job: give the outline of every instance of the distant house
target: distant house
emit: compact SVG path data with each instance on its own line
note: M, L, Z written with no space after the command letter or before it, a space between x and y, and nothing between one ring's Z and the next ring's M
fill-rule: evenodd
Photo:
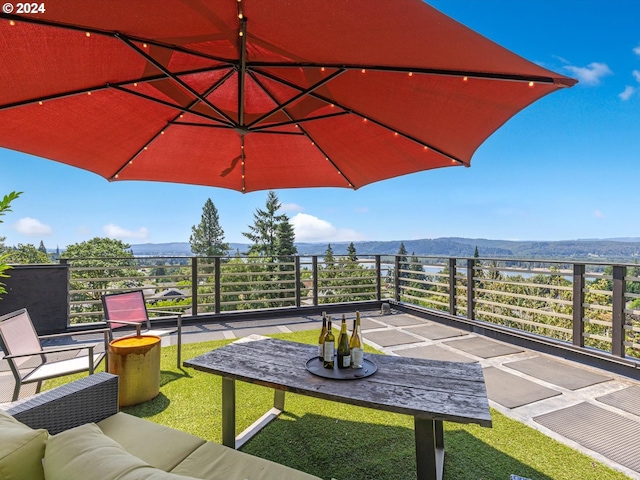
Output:
M172 300L177 299L186 298L190 295L190 291L181 290L176 288L168 288L157 293L147 298L150 303L152 303L163 300Z

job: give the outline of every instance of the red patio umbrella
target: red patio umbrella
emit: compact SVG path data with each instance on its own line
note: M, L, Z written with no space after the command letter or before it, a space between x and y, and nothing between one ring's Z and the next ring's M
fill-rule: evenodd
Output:
M59 0L38 4L5 4L0 19L0 146L90 170L110 180L147 180L217 186L245 192L264 189L327 186L356 188L386 178L451 165L469 166L473 153L486 138L519 111L545 95L576 82L519 57L418 0L106 0L88 2Z

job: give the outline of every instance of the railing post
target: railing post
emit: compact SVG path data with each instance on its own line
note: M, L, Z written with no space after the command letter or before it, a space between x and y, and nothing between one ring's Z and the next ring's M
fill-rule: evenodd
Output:
M455 316L457 312L456 311L456 258L448 258L449 276L449 313Z
M585 296L584 292L585 280L585 264L574 264L573 267L573 345L580 347L584 347L584 300Z
M198 260L195 256L191 258L191 278L192 286L191 290L192 302L192 315L197 317L198 311Z
M395 292L394 296L396 301L400 302L400 258L397 254L394 258L394 288Z
M312 258L312 269L313 299L313 305L317 307L319 303L318 294L318 258L315 254Z
M295 269L294 275L295 281L295 303L296 307L301 307L301 297L300 282L301 278L300 265L300 259L299 255L294 257Z
M381 255L375 255L376 282L376 299L381 302L382 298L382 281L381 274L382 276L381 261Z
M218 256L214 258L214 312L214 313L219 314L221 311L221 287L220 283L221 279L221 258Z
M612 321L612 353L614 356L625 357L625 351L624 344L625 334L624 326L625 322L625 294L626 286L625 282L626 266L614 265L613 270Z
M475 259L471 258L467 260L467 317L470 321L475 319L475 286L474 275Z

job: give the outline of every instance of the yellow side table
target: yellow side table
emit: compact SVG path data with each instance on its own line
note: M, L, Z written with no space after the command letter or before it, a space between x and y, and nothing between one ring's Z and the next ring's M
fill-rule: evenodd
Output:
M108 366L109 372L119 376L119 406L130 406L153 399L159 394L160 378L160 358L161 340L159 336L145 335L128 337L113 340L109 345Z

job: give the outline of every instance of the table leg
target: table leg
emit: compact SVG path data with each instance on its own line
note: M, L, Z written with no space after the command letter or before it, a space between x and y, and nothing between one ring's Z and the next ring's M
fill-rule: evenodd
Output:
M222 380L222 444L231 448L236 448L236 419L235 380L223 377Z
M274 389L274 408L279 410L280 412L284 411L285 395L285 391L276 389L275 391Z
M414 417L417 476L417 480L442 480L444 461L444 449L443 428L442 421Z

